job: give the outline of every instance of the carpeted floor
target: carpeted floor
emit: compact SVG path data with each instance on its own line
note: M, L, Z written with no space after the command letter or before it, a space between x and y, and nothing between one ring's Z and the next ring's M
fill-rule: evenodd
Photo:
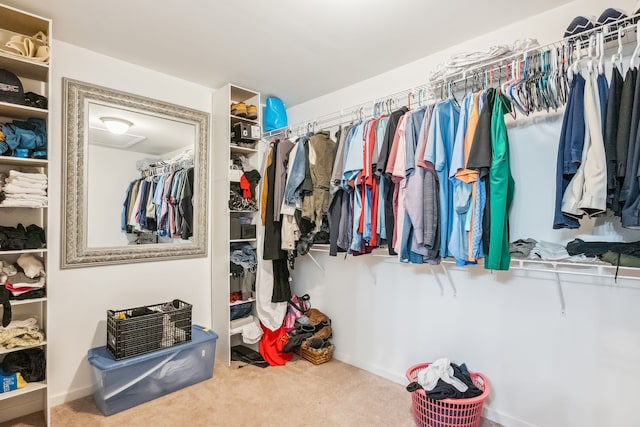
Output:
M116 427L141 426L287 426L413 426L410 395L403 386L349 365L333 360L318 367L294 355L294 360L281 367L258 368L233 361L232 367L216 364L213 378L108 417L103 416L96 407L92 396L87 397L52 408L52 426L78 427L97 426L112 426ZM42 415L36 414L6 423L0 426L34 427L43 425ZM481 427L499 427L499 425L485 420Z

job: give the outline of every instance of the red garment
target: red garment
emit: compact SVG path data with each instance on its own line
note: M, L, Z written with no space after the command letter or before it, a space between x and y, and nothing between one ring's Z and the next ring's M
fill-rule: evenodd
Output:
M241 176L240 183L240 187L243 191L243 197L246 198L251 198L252 196L251 195L250 184L245 175L244 174Z
M261 327L263 331L263 335L259 343L259 351L264 360L268 362L270 366L280 366L285 365L287 361L291 360L292 356L292 353L288 353L282 352L284 345L288 342L289 338L287 334L282 326L275 331L272 331L261 324Z

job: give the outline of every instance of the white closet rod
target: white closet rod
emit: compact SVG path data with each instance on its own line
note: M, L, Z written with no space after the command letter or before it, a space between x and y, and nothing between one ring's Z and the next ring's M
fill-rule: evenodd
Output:
M620 272L640 272L639 268L601 264L579 263L561 261L553 261L520 259L513 258L511 261L510 270L515 270L558 274L562 274L600 278L614 278L626 280L640 280L640 275L636 276L628 275L615 274L616 269ZM441 260L441 265L448 265L448 268L454 267L454 271L463 271L482 267L482 264L463 266L457 266L454 260L446 259ZM405 264L397 261L397 256L379 253L373 253L365 256L370 256L386 258L391 261L395 260L399 264ZM329 252L328 245L314 245L309 251L322 252ZM594 269L597 271L578 271L574 269ZM434 266L424 263L425 266ZM634 289L640 289L636 287L631 287Z
M383 107L385 113L402 105L424 103L437 98L435 93L443 86L463 82L471 76L478 75L488 72L499 72L509 63L522 58L526 55L536 54L553 48L570 46L577 40L587 39L593 34L604 32L605 37L616 37L605 42L605 46L609 47L617 43L617 35L620 31L624 36L624 43L631 43L635 39L626 36L633 30L637 31L636 23L640 17L640 13L610 23L604 26L597 26L573 36L561 39L541 46L537 46L509 55L473 66L452 74L439 81L417 86L392 94L339 110L310 120L302 121L288 127L289 133L282 129L262 133L265 138L292 133L297 136L312 131L327 129L345 124L358 119L370 118ZM588 43L581 42L582 49L588 49ZM425 100L421 99L423 94ZM575 52L570 50L570 54Z

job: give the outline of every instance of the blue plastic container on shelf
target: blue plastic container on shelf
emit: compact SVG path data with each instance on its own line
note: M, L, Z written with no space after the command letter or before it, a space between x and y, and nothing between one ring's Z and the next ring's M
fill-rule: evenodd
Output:
M215 332L197 325L192 325L192 341L149 353L117 361L105 346L95 348L88 350L88 361L92 367L93 377L94 398L97 406L104 415L111 415L177 390L197 383L212 377L214 364L215 347L218 336Z

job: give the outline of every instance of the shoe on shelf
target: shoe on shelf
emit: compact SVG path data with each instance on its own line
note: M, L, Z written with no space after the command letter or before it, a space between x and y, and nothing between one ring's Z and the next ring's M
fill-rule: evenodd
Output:
M246 117L247 115L247 107L245 103L243 102L239 102L241 103L235 103L231 104L231 114L240 117Z
M257 107L254 105L249 105L246 107L247 113L247 118L252 120L256 120L258 118Z

